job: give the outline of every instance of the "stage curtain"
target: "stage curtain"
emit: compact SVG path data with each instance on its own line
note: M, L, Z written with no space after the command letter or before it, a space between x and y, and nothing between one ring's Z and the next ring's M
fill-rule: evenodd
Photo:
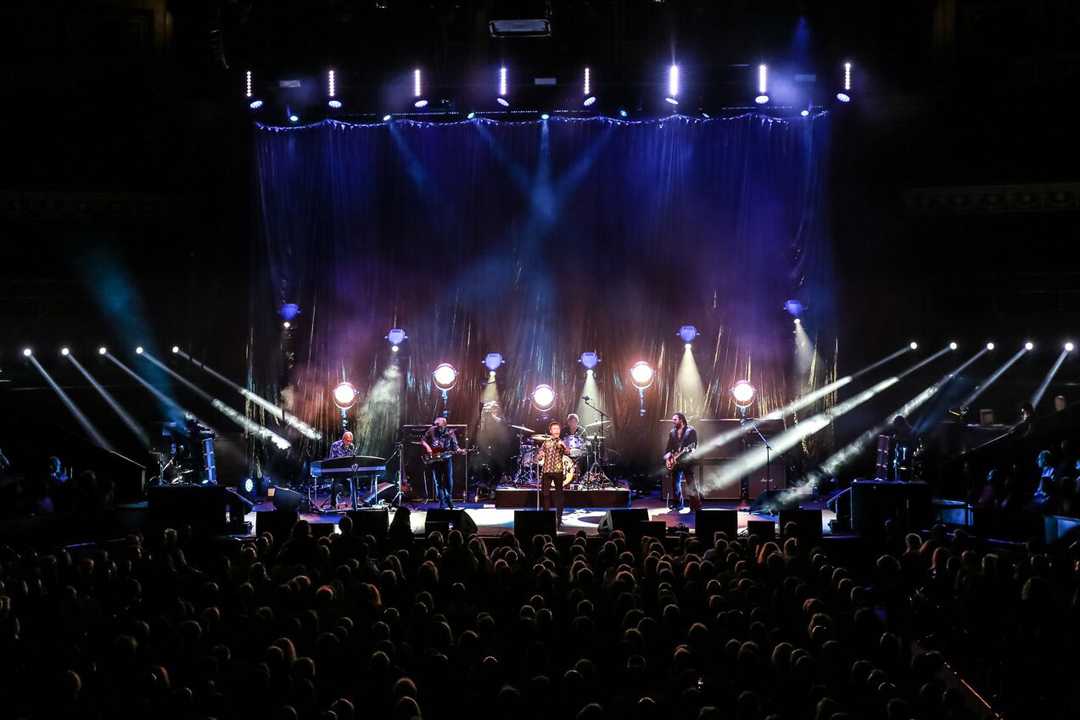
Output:
M582 351L596 351L602 359L594 374L598 401L614 421L605 433L623 459L644 461L658 454L671 412L684 409L698 425L736 415L728 390L737 379L749 379L760 391L753 415L760 415L829 380L835 361L827 203L828 114L790 120L751 114L710 120L681 117L639 122L585 119L515 122L481 119L446 124L400 120L372 125L327 121L304 127L255 127L257 241L253 250L249 387L322 430L325 442L299 441L293 451L319 458L342 425L329 391L344 378L360 388L361 401L349 416L369 454L388 456L401 423L429 423L444 403L430 376L438 362L451 362L461 375L448 397L449 420L476 428L484 399L498 398L508 419L533 428L542 419L529 400L533 386L547 382L557 392L556 417L580 409L586 378L578 359ZM803 323L819 351L813 364L796 370L791 318L782 308L788 297L797 297L809 307ZM702 385L700 396L679 371L685 348L675 332L687 323L700 329L692 351ZM628 370L639 359L656 367L656 381L644 394L644 416ZM404 328L410 338L395 355L383 337L392 326ZM301 306L288 338L282 329L279 309L290 302ZM482 360L489 351L505 356L492 388Z

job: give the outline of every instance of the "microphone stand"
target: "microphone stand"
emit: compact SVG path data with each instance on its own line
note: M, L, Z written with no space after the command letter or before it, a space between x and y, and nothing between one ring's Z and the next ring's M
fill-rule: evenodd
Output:
M768 441L760 431L758 424L750 420L744 415L740 422L744 427L748 422L751 428L760 440L766 451L766 467L765 486L764 493L772 490L770 455L772 448Z
M600 427L601 433L597 451L598 459L598 463L602 472L606 456L605 440L606 438L606 427L608 415L601 409L591 404L590 399L586 396L582 396L583 403L595 412L596 412L600 419Z

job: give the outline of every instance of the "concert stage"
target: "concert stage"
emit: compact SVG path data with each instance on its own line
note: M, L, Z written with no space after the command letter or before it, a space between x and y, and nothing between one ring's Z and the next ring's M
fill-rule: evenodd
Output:
M670 531L678 530L681 526L691 533L695 532L695 514L688 511L682 514L667 508L662 497L650 496L616 507L573 507L567 502L561 533L572 534L583 531L588 535L597 535L600 531L600 524L609 509L620 509L628 507L645 509L651 521L664 521ZM493 502L458 504L454 506L466 511L476 525L478 535L490 537L513 530L515 507L497 507ZM779 519L776 514L750 512L735 502L707 502L706 509L736 510L738 534L746 536L749 521L759 521L777 523ZM300 517L315 525L330 526L320 533L338 533L336 525L345 512L337 513L302 513ZM436 504L409 505L411 510L410 521L414 534L421 536L424 532L428 510L438 509ZM828 523L835 518L835 513L822 507L822 536L835 536ZM273 511L273 505L267 501L256 506L256 511ZM256 523L256 512L250 512L246 518L252 525L253 533ZM817 509L816 504L806 503L802 506L807 509ZM779 535L779 526L774 529ZM530 491L519 491L524 495Z
M630 490L623 488L606 488L590 490L564 490L564 507L587 509L604 508L624 508L630 506L631 499ZM537 489L525 487L506 487L496 489L494 501L494 509L534 509L540 507L540 494Z

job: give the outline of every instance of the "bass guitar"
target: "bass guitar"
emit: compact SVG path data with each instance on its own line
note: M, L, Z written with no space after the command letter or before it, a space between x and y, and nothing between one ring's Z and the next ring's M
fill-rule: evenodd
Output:
M426 466L449 460L455 456L473 454L477 453L477 448L462 449L454 450L441 450L434 447L431 453L424 452L421 456L421 461Z

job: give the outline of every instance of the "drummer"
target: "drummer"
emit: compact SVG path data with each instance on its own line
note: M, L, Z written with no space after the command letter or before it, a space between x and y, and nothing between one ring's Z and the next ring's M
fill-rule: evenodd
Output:
M568 450L571 458L577 466L576 477L581 478L585 469L585 455L587 443L584 428L580 426L580 417L574 413L570 413L567 417L565 426L562 431L562 439Z

